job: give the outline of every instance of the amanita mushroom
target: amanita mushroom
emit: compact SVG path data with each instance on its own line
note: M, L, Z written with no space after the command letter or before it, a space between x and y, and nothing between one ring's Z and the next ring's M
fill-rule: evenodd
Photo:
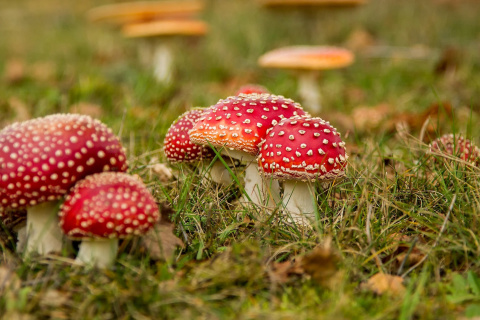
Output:
M77 181L91 174L104 171L123 171L127 170L125 151L119 140L106 125L88 116L73 114L56 114L10 125L0 131L0 216L4 216L9 209L17 210L23 208L27 208L27 239L26 254L36 252L43 254L53 251L60 251L62 234L58 226L57 211L58 202Z
M364 0L260 0L261 4L268 7L282 7L289 8L294 6L297 7L302 6L306 7L319 6L325 7L330 6L355 6L364 4L368 1Z
M102 5L89 10L88 15L89 20L96 22L105 22L123 25L123 24L150 21L163 19L180 18L190 18L203 10L205 4L201 1L193 0L186 0L184 1L148 1L126 2Z
M268 89L265 87L261 85L255 84L247 84L243 86L239 88L239 89L235 94L235 95L244 94L250 94L254 93L259 94L266 94L270 93Z
M441 137L431 142L430 147L430 154L444 154L450 156L457 157L473 165L478 166L480 162L480 149L468 139L459 134L446 134Z
M329 46L293 46L276 49L266 53L259 58L258 62L260 66L268 68L293 69L298 72L299 83L298 88L298 93L302 100L302 105L308 110L314 113L321 112L321 96L318 89L317 79L321 70L343 68L353 63L354 59L353 53L346 49Z
M299 104L290 99L270 94L241 94L237 96L232 96L220 101L206 110L202 117L189 132L191 141L200 144L209 144L222 149L222 153L246 163L245 180L245 191L254 203L261 206L266 199L267 206L274 206L279 199L279 187L277 181L271 181L271 192L268 191L262 180L254 160L259 151L258 145L265 136L267 129L275 125L283 118L306 114ZM267 193L272 196L267 198Z
M261 143L258 164L262 174L268 177L284 181L284 196L283 200L285 207L295 222L306 224L308 216L315 212L316 202L315 192L311 183L318 181L327 181L344 177L348 157L345 150L345 145L336 129L327 122L320 118L298 117L293 117L281 121L275 126L268 130L266 137Z
M60 226L65 234L72 239L82 240L76 261L82 264L104 268L108 268L114 263L118 248L118 239L145 234L160 218L160 214L154 199L142 181L125 173L106 172L89 176L78 182L67 196L60 209Z
M154 75L159 82L165 83L169 83L172 78L173 57L172 48L172 37L177 36L202 36L206 34L207 30L207 23L197 20L187 20L183 19L175 20L171 19L169 20L162 20L140 23L129 24L123 27L122 32L125 37L130 38L144 38L150 42L151 58L151 64Z
M200 119L205 110L203 109L193 109L180 116L169 128L165 137L163 150L168 160L173 163L178 162L188 163L189 162L196 162L196 163L204 161L210 164L210 162L215 156L215 154L210 147L193 143L190 139L189 132L194 126L196 122ZM210 169L209 174L212 180L217 183L228 185L232 183L232 180L228 171L220 161L215 161Z

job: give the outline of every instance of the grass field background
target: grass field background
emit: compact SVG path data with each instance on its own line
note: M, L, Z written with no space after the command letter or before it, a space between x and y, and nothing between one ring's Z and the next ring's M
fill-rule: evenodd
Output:
M120 135L128 151L131 173L138 173L150 187L157 200L171 207L171 220L175 222L175 234L186 244L168 262L152 261L146 251L124 250L113 270L97 271L72 266L69 255L23 261L13 251L13 237L2 239L0 262L0 313L2 319L454 319L480 315L480 238L480 170L457 159L433 161L426 143L443 133L460 132L479 144L480 78L480 2L471 0L373 0L360 8L303 12L266 10L253 0L210 0L202 17L211 26L208 35L198 40L179 39L175 43L175 80L168 86L157 83L149 71L138 63L135 40L124 39L116 28L90 23L84 13L101 2L96 1L20 0L0 3L0 125L59 112L81 112L98 117ZM237 184L223 188L201 179L204 173L198 168L172 166L177 178L163 183L150 169L152 163L165 162L161 147L167 128L182 113L193 106L207 107L234 93L242 84L257 83L266 86L271 92L298 100L295 77L288 71L259 69L256 58L270 49L293 44L326 44L352 47L356 54L356 63L346 69L325 72L318 83L323 93L324 110L318 115L329 121L342 132L350 156L346 179L325 190L317 185L319 212L313 230L304 230L285 223L280 215L240 206L235 200L241 195ZM380 295L365 284L376 273L402 276L404 285ZM303 260L300 270L294 261Z

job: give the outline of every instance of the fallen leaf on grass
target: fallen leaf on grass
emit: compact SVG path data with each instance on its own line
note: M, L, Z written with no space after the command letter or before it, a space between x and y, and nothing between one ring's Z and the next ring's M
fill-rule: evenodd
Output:
M183 247L184 245L182 241L173 233L174 228L174 224L169 221L168 217L168 213L172 209L164 206L161 210L162 216L161 220L143 237L142 236L141 244L148 252L152 260L168 260L173 254L177 246Z
M5 266L0 266L0 296L2 295L6 288L8 288L8 291L18 290L20 287L20 280L13 270Z
M11 59L6 62L4 74L4 78L8 83L13 84L18 82L24 79L25 77L25 62L19 59Z
M160 181L161 182L165 183L169 181L173 178L173 174L171 169L164 164L162 163L153 163L155 164L151 164L151 171Z
M372 107L362 106L355 108L352 113L352 116L354 123L356 129L362 132L369 132L376 129L384 129L388 130L391 128L386 128L387 119L390 117L394 108L387 104L382 104Z
M298 257L293 261L277 262L273 263L268 273L271 281L275 283L285 283L295 277L306 275L310 276L312 280L320 284L320 285L329 287L333 285L338 278L338 268L339 256L331 246L331 240L327 239L324 243L318 246L310 252L302 256Z
M406 289L403 283L403 278L399 276L396 276L383 273L377 273L361 285L362 288L373 292L377 294L386 294L394 296L400 295L404 294Z
M331 245L331 239L327 239L324 243L318 246L311 252L302 257L302 258L299 262L306 274L310 275L313 280L323 285L329 286L328 285L332 284L338 271L338 267L339 257Z
M67 292L63 292L58 290L52 289L47 289L46 291L42 293L41 298L39 303L42 308L52 307L53 308L58 308L65 304L69 301L70 296Z

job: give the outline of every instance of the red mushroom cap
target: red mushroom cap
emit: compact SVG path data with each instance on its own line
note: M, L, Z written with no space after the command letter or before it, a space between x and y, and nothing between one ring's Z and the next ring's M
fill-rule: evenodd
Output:
M262 141L261 150L258 159L259 166L264 175L283 180L323 180L344 177L347 157L345 149L345 143L341 140L340 135L329 123L320 118L294 117L289 119L284 119L267 132L267 137Z
M73 114L57 114L10 125L0 131L0 216L2 216L6 208L21 208L60 198L79 180L90 174L105 171L125 171L127 167L125 152L118 139L106 125L88 116Z
M199 109L193 109L180 116L171 126L168 130L164 142L164 152L168 160L172 162L189 162L198 161L204 159L210 159L215 156L214 152L209 148L205 146L194 144L190 139L188 132L193 128L195 124L201 117L205 110Z
M430 143L430 152L435 152L442 153L460 158L461 159L474 165L478 165L480 162L480 151L478 147L473 144L470 140L465 138L459 134L455 135L451 134L446 134Z
M149 230L160 218L160 214L154 199L142 181L128 174L115 172L105 172L92 175L77 183L69 194L60 209L60 225L64 233L71 238L124 238L128 236L142 234Z
M200 120L196 123L193 129L189 132L191 140L195 143L204 144L208 142L217 147L225 147L245 152L255 156L258 152L258 145L268 129L276 124L283 118L287 118L298 115L306 115L307 113L303 110L299 104L290 99L270 94L241 94L237 96L232 96L220 101L215 105L207 109Z
M236 95L245 94L254 94L252 93L261 94L266 94L270 93L268 89L266 87L256 84L247 84L243 86L236 92L235 96Z

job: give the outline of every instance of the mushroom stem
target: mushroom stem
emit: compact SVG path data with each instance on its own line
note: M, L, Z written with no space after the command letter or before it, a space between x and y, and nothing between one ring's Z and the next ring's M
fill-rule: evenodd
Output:
M51 252L57 252L61 251L62 245L62 232L58 224L58 219L57 215L58 211L57 207L58 203L57 201L49 201L27 208L27 236L25 250L25 254L29 255L33 253L37 253L41 255Z
M318 87L317 80L318 76L318 72L314 71L303 71L299 73L298 86L298 93L302 100L302 105L309 111L314 114L318 114L321 110L321 96Z
M313 218L313 214L315 211L316 201L314 197L315 193L311 184L307 182L297 181L284 181L284 196L283 201L286 211L290 216L292 221L298 224L305 225L309 225L309 219Z
M75 261L79 263L84 265L102 268L109 268L114 264L118 249L118 239L93 239L91 240L83 240L81 244L80 243L80 248Z
M229 172L222 162L217 160L218 161L215 161L210 169L209 175L212 181L219 184L225 185L229 185L233 182L232 177L231 177Z
M173 61L173 57L170 45L167 41L163 40L155 40L153 51L152 62L153 72L155 77L159 82L164 83L169 83L172 78Z
M264 181L258 170L258 165L255 160L247 163L245 171L245 184L244 188L247 195L248 194L250 198L254 204L260 206L264 205L269 208L275 208L277 203L280 203L280 189L278 181L274 180ZM245 195L243 199L247 200Z

